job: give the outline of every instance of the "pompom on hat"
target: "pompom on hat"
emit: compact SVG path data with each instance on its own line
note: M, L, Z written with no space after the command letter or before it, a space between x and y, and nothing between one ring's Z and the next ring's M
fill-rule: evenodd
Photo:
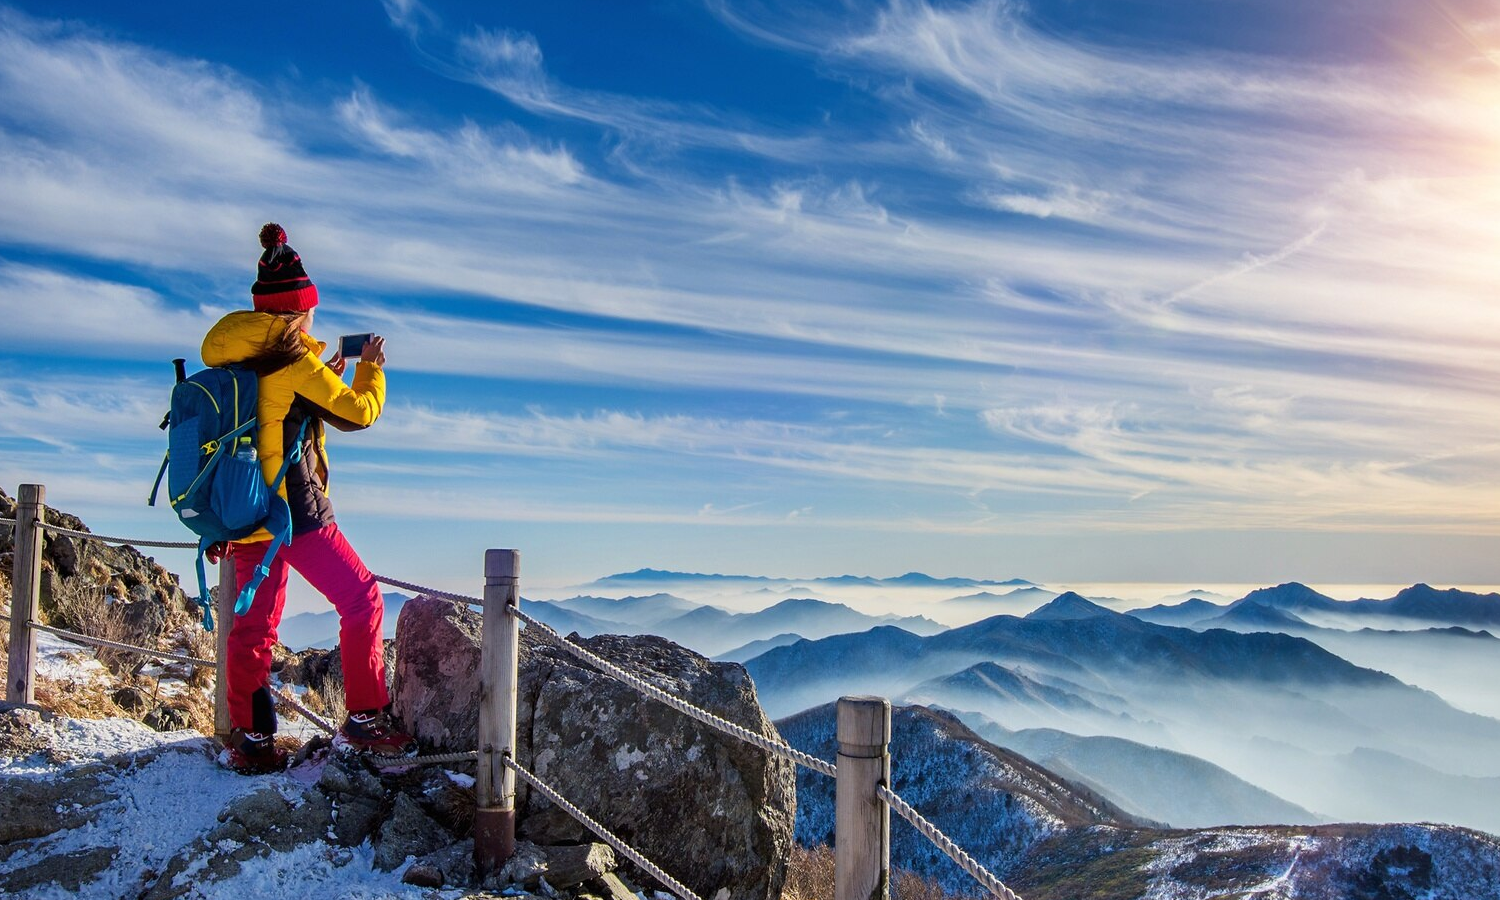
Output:
M262 312L304 312L318 305L318 291L304 269L299 256L287 242L286 231L276 223L268 223L260 230L259 239L264 251L259 260L257 278L251 289L255 310Z

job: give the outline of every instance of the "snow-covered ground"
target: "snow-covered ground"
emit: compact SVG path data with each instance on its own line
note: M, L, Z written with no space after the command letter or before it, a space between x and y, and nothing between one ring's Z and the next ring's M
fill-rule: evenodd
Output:
M51 745L51 753L18 758L0 757L0 779L60 779L92 763L110 763L100 788L108 798L97 807L97 816L87 823L37 839L5 860L4 868L13 872L56 857L104 848L114 852L112 863L76 893L56 883L29 887L24 895L32 900L72 900L77 897L136 897L186 845L216 826L219 811L238 797L272 786L294 803L322 768L314 763L278 776L244 777L225 770L214 762L212 741L192 732L158 733L127 719L83 720L56 718L38 725L39 735ZM188 897L243 900L247 898L314 896L331 900L374 900L378 898L458 898L463 891L434 891L401 884L402 869L384 873L372 867L373 852L368 842L351 850L317 842L246 861L236 876L192 888Z

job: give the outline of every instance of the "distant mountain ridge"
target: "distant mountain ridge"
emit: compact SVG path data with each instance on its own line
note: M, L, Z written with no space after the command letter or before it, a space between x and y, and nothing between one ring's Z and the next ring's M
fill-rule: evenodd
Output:
M730 583L851 585L872 586L970 588L975 587L1036 587L1033 582L1018 578L1000 581L959 577L939 578L918 572L911 572L890 578L850 575L828 576L813 579L764 576L691 573L645 568L630 572L613 574L596 580L583 587L627 587L638 584L657 585L668 585L676 583Z
M525 610L557 630L577 631L585 637L606 633L629 634L653 633L712 657L755 642L789 634L816 639L842 633L859 633L878 626L894 626L916 634L935 634L945 627L921 616L867 615L845 605L809 598L788 598L755 613L737 613L708 605L696 604L667 593L619 600L587 596L558 601L524 601ZM605 619L589 613L609 613L617 610L628 615L628 620Z
M1276 769L1294 768L1298 754L1332 755L1367 746L1413 763L1456 777L1481 777L1473 786L1500 808L1500 783L1484 779L1500 774L1500 720L1463 711L1384 672L1355 665L1306 638L1268 631L1195 630L1153 624L1100 607L1076 595L1063 595L1025 618L1002 615L924 638L890 627L779 646L745 663L771 716L783 716L845 694L876 694L980 712L1007 726L1007 715L1027 725L1140 740L1198 756L1289 801L1322 814L1353 819L1352 806L1318 806L1265 780ZM1475 804L1452 804L1448 821L1475 827L1500 827L1500 818L1470 816ZM1259 735L1289 743L1287 753L1247 751L1248 742ZM1345 776L1334 784L1343 793L1372 791L1373 786ZM1496 648L1479 637L1438 636L1481 651ZM1027 672L1025 680L995 678L996 670L981 663ZM1239 610L1244 615L1277 611L1252 607ZM1095 711L1068 694L1088 698ZM1113 695L1119 703L1096 699Z
M1415 584L1386 599L1365 598L1348 601L1333 599L1299 582L1290 582L1258 589L1224 606L1190 599L1175 605L1161 605L1129 611L1131 615L1160 624L1192 625L1208 618L1248 606L1258 606L1285 611L1303 617L1311 613L1354 619L1365 617L1386 617L1449 625L1488 627L1500 626L1500 593L1479 594L1454 588L1438 589L1422 583Z
M278 640L289 649L299 651L313 647L327 649L337 645L339 633L339 614L334 610L330 609L324 612L307 612L295 614L282 620L277 630ZM383 592L385 607L383 622L384 638L393 638L401 607L411 598L407 595L395 592Z

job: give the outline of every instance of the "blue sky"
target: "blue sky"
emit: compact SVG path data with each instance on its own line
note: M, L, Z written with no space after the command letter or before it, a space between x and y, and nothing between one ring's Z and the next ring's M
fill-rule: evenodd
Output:
M19 3L0 11L0 483L46 482L51 500L104 529L178 535L169 512L145 509L174 355L192 357L217 316L248 304L260 223L280 221L320 289L319 336L374 329L388 335L391 407L374 430L333 439L334 495L341 522L378 570L469 588L485 546L521 547L530 577L555 585L639 566L775 574L927 572L1040 580L1495 582L1500 428L1496 426L1500 189L1500 20L1486 4L1379 0L886 3L701 2L468 4L390 0L206 12L201 4Z

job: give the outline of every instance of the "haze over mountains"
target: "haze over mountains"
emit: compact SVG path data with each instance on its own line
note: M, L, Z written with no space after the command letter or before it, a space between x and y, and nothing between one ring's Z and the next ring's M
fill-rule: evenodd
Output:
M731 651L750 643L787 635L816 638L861 631L880 625L889 625L919 634L934 634L944 629L936 622L921 617L869 616L844 605L808 598L790 598L755 613L735 613L713 606L693 604L672 595L658 594L645 597L629 597L616 601L587 596L557 601L524 601L527 612L561 632L576 631L585 637L603 633L649 633L659 635L711 657ZM606 619L599 616L613 613L615 617Z
M1054 735L1038 734L1025 755L971 729L950 714L915 705L892 710L891 786L1021 895L1030 898L1255 898L1384 899L1500 897L1500 841L1473 831L1444 825L1218 826L1197 831L1165 830L1117 805L1073 775L1031 761ZM972 880L895 815L891 822L891 863L938 880L948 890L968 897L976 891ZM1302 814L1188 757L1175 765L1178 793L1225 790L1219 799L1247 799L1247 817ZM835 807L833 780L804 769L798 772L796 837L804 845L830 841ZM835 709L828 704L776 722L781 734L796 748L827 759L834 754ZM1097 748L1102 767L1118 754L1117 775L1134 786L1136 768L1152 768L1153 759L1103 744Z
M1437 696L1377 670L1362 668L1301 637L1264 630L1195 630L1153 624L1105 608L1067 592L1025 617L999 616L926 638L887 627L776 648L746 663L772 715L784 715L844 693L872 693L985 715L1011 730L1048 727L1074 734L1119 737L1196 756L1317 816L1382 821L1433 820L1500 831L1500 816L1484 807L1499 802L1500 720L1458 710ZM1376 759L1382 778L1408 779L1429 789L1400 792L1375 789ZM1423 633L1381 635L1382 640L1425 640ZM1246 615L1275 609L1250 602Z
M525 602L527 610L563 633L655 633L714 657L745 663L771 716L790 717L847 693L876 693L905 705L950 710L990 738L1087 787L1131 815L1181 826L1220 824L1308 824L1329 821L1438 821L1500 831L1500 700L1489 687L1500 668L1500 642L1481 626L1500 619L1500 595L1411 586L1384 600L1337 600L1298 583L1246 591L1238 600L1203 587L1159 592L1159 603L1093 598L1020 579L1000 581L907 574L892 579L853 575L795 579L641 570L596 580L574 596Z

